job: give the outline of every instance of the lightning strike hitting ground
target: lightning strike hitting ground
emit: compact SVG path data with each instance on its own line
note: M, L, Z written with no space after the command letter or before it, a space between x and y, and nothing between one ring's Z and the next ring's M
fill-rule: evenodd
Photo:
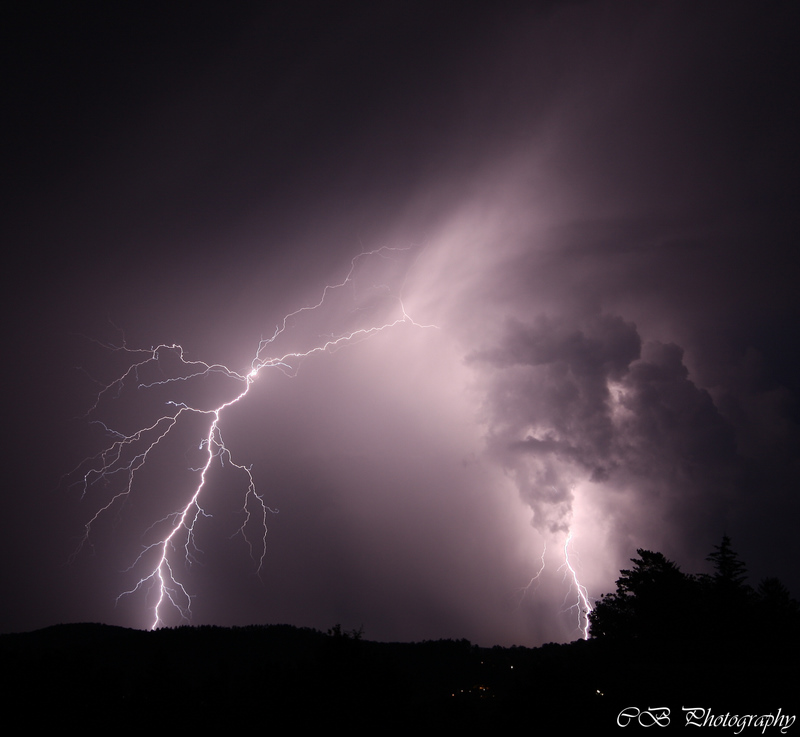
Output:
M569 560L569 546L572 539L571 530L567 535L563 548L564 561L558 569L565 571L564 579L568 583L569 589L563 601L567 611L577 609L577 629L581 632L583 639L588 639L589 621L588 616L592 609L587 590L580 582L577 572ZM535 593L546 567L545 559L547 547L545 540L538 571L533 575L528 583L517 592L518 597L517 608L518 608L533 585L533 593ZM569 604L570 596L577 594L577 602Z
M198 446L205 454L201 467L191 469L198 481L184 495L185 501L172 513L152 524L144 534L161 527L162 534L143 548L128 570L145 570L133 587L119 595L116 600L145 590L153 604L151 630L165 625L165 611L175 610L185 622L190 619L192 597L176 571L179 565L191 565L200 549L196 544L197 529L202 519L211 516L202 507L202 499L210 494L208 474L217 459L222 466L226 462L243 475L245 488L242 506L244 519L238 531L246 541L258 570L262 568L266 553L267 516L276 512L257 491L251 468L235 462L223 439L220 425L225 411L245 398L263 370L276 369L291 377L296 375L302 360L319 353L331 352L404 323L420 328L436 327L415 322L406 312L402 299L402 285L396 290L381 282L357 288L356 280L362 281L369 265L376 260L395 261L400 252L408 249L382 247L353 257L349 271L340 283L325 286L318 302L285 315L270 338L260 340L248 371L241 373L223 365L187 360L181 346L163 344L149 350L128 348L123 339L122 346L105 346L112 350L141 358L130 365L122 375L101 389L86 416L96 414L104 402L111 402L134 384L137 391L146 391L183 382L196 382L219 374L236 387L228 399L213 407L194 406L181 401L167 400L169 411L134 432L118 432L99 420L95 420L114 441L102 451L82 463L70 474L83 489L82 497L100 481L113 490L85 525L84 533L76 554L91 541L93 526L114 507L119 507L138 489L137 478L154 452L178 426L193 417L205 418L208 423ZM354 327L337 334L317 335L309 348L271 355L269 351L279 337L288 333L301 315L322 311L335 293L346 288L380 297L391 304L395 316L364 326ZM146 381L141 377L164 370L168 359L179 368L162 379ZM248 530L254 526L258 529L257 540Z
M565 578L570 578L570 590L575 592L577 596L577 600L569 609L577 609L577 627L582 633L583 639L588 639L589 633L589 615L593 608L590 603L587 590L580 582L576 571L570 561L569 554L569 546L572 539L572 533L571 530L568 534L563 547L564 558Z

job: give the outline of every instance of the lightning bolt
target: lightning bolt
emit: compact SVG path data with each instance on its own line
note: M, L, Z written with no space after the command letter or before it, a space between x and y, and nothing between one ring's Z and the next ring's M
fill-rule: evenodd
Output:
M569 587L564 600L565 611L577 610L577 628L584 639L588 639L589 621L588 616L592 609L591 602L586 588L580 581L576 570L570 561L569 548L573 536L571 529L567 534L562 550L564 561L558 569L564 571L564 579ZM540 561L540 567L527 584L517 591L518 599L516 609L518 609L531 587L538 584L546 568L545 558L547 547L545 540ZM569 604L570 598L575 597L574 603Z
M515 609L519 608L527 593L536 581L538 588L538 582L546 567L545 556L547 548L546 541L544 543L541 557L539 570L534 574L528 583L517 591L518 599Z
M563 572L562 579L567 588L561 610L562 614L575 611L577 615L577 629L583 639L588 639L589 631L589 614L593 609L587 589L581 582L576 568L570 559L570 547L573 540L573 533L571 527L571 511L560 519L558 526L542 523L535 525L539 533L544 539L539 568L526 585L516 591L517 601L516 610L520 607L525 597L532 587L535 594L547 566L546 556L548 547L548 539L557 543L557 548L561 562L557 570ZM558 493L554 486L549 486L556 498ZM563 546L560 542L561 536L565 531Z
M226 400L212 407L170 399L165 403L170 410L132 432L119 432L98 419L91 419L113 440L103 451L85 460L69 474L82 489L82 498L100 481L112 488L107 499L84 525L84 534L74 555L91 542L93 526L113 509L122 506L132 495L145 466L165 440L193 417L206 423L199 444L204 460L200 467L191 469L197 480L184 497L184 504L166 517L153 523L145 533L161 528L162 535L143 548L128 570L143 571L136 584L119 595L116 600L147 590L146 598L153 600L151 630L164 625L167 611L177 612L183 621L190 621L192 597L180 577L180 566L190 566L200 551L195 538L202 519L209 517L201 502L210 492L208 474L216 462L229 465L243 475L242 524L237 533L245 539L259 574L266 556L268 515L277 513L257 490L251 468L236 462L223 439L221 425L225 411L244 400L263 372L274 369L295 378L302 361L315 354L330 353L400 325L409 324L419 328L436 328L415 322L406 311L402 298L404 282L396 292L384 283L374 283L362 289L375 298L388 298L393 304L394 317L334 334L318 335L310 348L273 354L278 337L286 335L301 316L323 310L334 294L350 288L356 293L356 281L362 282L370 260L398 261L399 252L411 249L385 247L356 255L344 280L325 286L318 301L285 315L269 338L261 338L248 370L240 372L223 365L187 359L180 344L162 344L150 349L129 349L123 337L122 346L104 346L134 359L122 375L100 389L85 417L90 418L107 402L119 397L133 384L138 391L155 391L219 377L233 387ZM171 374L164 372L169 363L174 364ZM256 527L257 539L248 531ZM154 374L164 377L147 380Z
M570 560L569 553L569 547L573 537L571 529L567 535L563 548L564 562L562 566L565 572L565 578L569 579L570 585L570 592L568 592L567 597L572 593L576 596L575 603L568 608L577 611L577 627L582 633L583 639L588 639L589 631L589 615L593 608L590 602L587 590L580 582L578 575Z

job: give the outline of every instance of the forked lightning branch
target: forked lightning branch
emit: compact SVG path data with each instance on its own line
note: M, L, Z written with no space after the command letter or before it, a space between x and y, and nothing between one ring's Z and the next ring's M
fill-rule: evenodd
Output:
M129 567L136 580L117 599L142 593L151 608L151 630L164 625L168 611L176 612L183 621L190 621L192 596L180 574L201 549L197 542L208 514L203 506L214 491L209 476L214 464L228 464L241 475L242 524L238 531L247 542L255 565L260 572L266 555L267 516L274 512L256 486L251 468L237 461L223 439L222 428L227 409L244 401L263 372L277 370L294 378L302 361L316 354L329 353L405 323L420 328L436 327L415 322L406 311L402 297L403 279L399 285L379 280L382 264L395 267L409 258L408 249L385 247L355 256L343 281L325 286L318 301L285 315L268 338L261 337L249 368L241 372L223 365L188 359L179 344L164 344L148 349L131 348L125 343L107 347L132 359L121 375L101 388L86 417L101 426L111 441L101 452L83 461L69 476L82 487L84 497L92 487L101 486L106 492L102 502L87 522L78 551L92 539L93 529L104 516L115 514L130 496L144 491L138 482L143 470L161 445L191 418L199 418L206 428L196 440L202 453L202 464L193 471L194 483L182 492L183 500L168 516L153 521L144 534L156 534L156 539L146 543ZM102 409L126 391L152 392L159 388L195 383L220 375L230 386L228 398L210 409L174 399L167 400L164 412L133 432L120 432L98 417ZM276 351L277 343L292 339L292 334L303 317L328 310L332 301L346 290L373 306L367 310L353 302L348 316L358 312L358 326L346 317L341 320L350 326L340 332L313 335L310 346L287 352ZM144 380L155 374L164 378ZM307 336L297 343L309 343Z

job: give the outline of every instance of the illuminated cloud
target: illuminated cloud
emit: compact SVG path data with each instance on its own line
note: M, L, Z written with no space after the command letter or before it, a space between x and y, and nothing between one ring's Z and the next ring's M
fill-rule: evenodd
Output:
M243 5L236 11L101 14L88 19L74 9L44 18L20 10L10 50L7 182L3 238L23 262L13 271L4 377L12 426L4 556L26 563L4 569L5 630L97 619L139 628L151 624L139 601L114 599L138 580L128 568L148 542L142 531L180 506L199 456L197 431L178 434L120 511L93 529L93 540L69 566L62 567L97 507L55 489L62 474L109 442L101 427L83 419L101 387L124 371L123 357L98 345L120 341L119 325L131 347L181 344L188 360L227 365L244 377L260 344L286 315L317 300L322 286L341 280L357 252L384 247L411 249L392 275L409 316L436 330L405 324L345 349L307 358L293 378L277 370L260 375L244 403L225 411L220 428L236 462L248 468L272 515L260 581L241 535L241 476L215 465L205 538L186 576L196 623L286 622L326 628L338 621L380 639L467 637L485 644L572 639L577 634L559 556L567 530L573 531L574 561L593 595L606 591L638 546L656 549L696 571L726 531L756 578L776 574L797 594L798 364L798 306L792 257L797 239L795 56L796 11L786 2L759 8L710 3L553 3L480 9L446 2L363 7ZM321 337L352 329L368 311L382 309L368 269L355 290L316 318L293 321L284 352L305 350ZM173 396L159 388L103 399L104 423L130 433ZM222 375L216 375L178 400L212 407L227 395ZM539 569L546 544L546 573L519 594Z

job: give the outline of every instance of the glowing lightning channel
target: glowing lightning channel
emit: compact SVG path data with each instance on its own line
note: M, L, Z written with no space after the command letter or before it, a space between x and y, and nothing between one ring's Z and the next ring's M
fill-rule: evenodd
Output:
M535 573L527 584L517 591L519 598L515 609L519 609L520 606L530 588L536 581L538 589L538 582L546 567L545 560L545 556L547 548L546 542L545 540L543 547L540 564L541 563L539 570Z
M577 629L582 633L583 639L588 639L589 631L589 613L593 610L586 587L581 584L576 571L570 561L569 554L569 546L572 539L571 529L567 535L563 548L564 563L560 566L559 570L564 569L565 573L565 579L569 579L569 590L566 595L564 602L567 610L577 609L578 615ZM535 583L537 587L546 566L545 557L547 548L545 540L540 562L540 567L527 584L517 591L519 597L516 609L518 609L528 592ZM570 595L573 592L577 594L577 601L573 604L567 606Z
M580 582L576 571L570 562L569 553L569 546L572 539L572 533L570 529L563 547L564 559L565 575L571 577L571 586L577 594L577 602L568 608L573 609L577 609L577 624L578 628L582 633L584 640L588 639L589 633L589 615L593 608L590 602L587 590Z
M417 323L407 313L401 297L402 285L396 296L386 285L372 285L372 289L390 295L400 313L395 319L340 334L321 337L310 349L271 356L267 351L277 338L286 332L294 318L304 313L319 310L333 292L353 284L358 264L366 258L375 257L391 260L395 252L409 249L384 247L354 256L349 272L340 283L325 286L318 302L287 314L269 339L261 338L247 374L240 373L222 365L186 360L182 346L163 344L149 350L128 348L123 341L122 346L111 346L112 350L141 355L142 359L131 364L121 376L100 390L87 416L95 412L106 395L121 394L126 384L135 381L139 391L219 374L240 384L240 389L233 397L211 409L198 407L175 401L166 402L172 409L152 423L129 434L118 432L95 419L114 440L105 450L81 463L69 476L79 475L84 497L91 486L101 481L108 483L118 476L124 479L123 486L85 523L83 536L75 555L90 540L93 524L113 507L131 495L135 479L155 449L185 417L198 416L209 419L208 428L199 446L206 453L202 467L191 470L199 474L199 480L183 507L153 524L150 529L167 522L167 534L144 548L128 570L136 569L152 550L157 554L155 565L130 589L120 594L116 600L154 586L156 593L151 630L164 624L164 610L170 608L178 612L183 620L188 621L191 615L191 596L176 575L175 553L182 547L185 565L190 565L198 548L195 541L196 528L201 517L210 517L201 505L201 497L207 486L207 476L215 460L226 461L245 475L248 484L243 503L244 521L236 534L242 534L260 573L266 553L267 515L278 511L269 507L257 491L250 467L235 463L223 440L220 428L222 413L245 398L262 370L275 368L294 378L302 360L314 354L330 352L402 324L423 328L437 327ZM169 356L176 357L185 374L146 383L139 379L150 368L161 369L161 361ZM260 538L256 549L247 532L254 513L259 519Z

